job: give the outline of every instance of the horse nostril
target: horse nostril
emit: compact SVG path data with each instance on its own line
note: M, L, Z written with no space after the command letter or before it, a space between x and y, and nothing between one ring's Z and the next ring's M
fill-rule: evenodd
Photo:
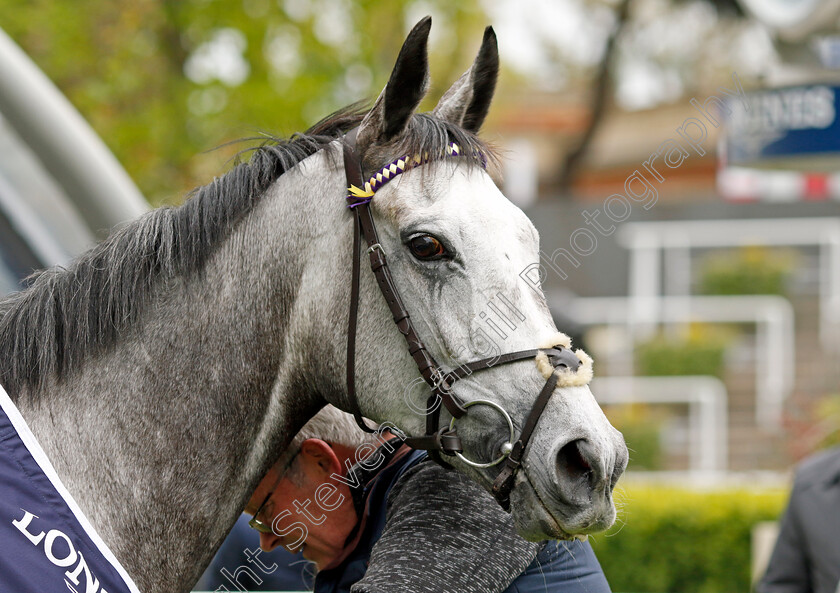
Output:
M627 466L629 458L629 454L626 446L622 438L616 457L610 478L609 487L608 491L611 493L620 477L624 472Z
M592 472L592 466L587 457L584 450L585 442L583 439L578 439L569 442L561 448L557 455L557 469L559 475L567 477L571 482L582 486L584 485L588 486Z

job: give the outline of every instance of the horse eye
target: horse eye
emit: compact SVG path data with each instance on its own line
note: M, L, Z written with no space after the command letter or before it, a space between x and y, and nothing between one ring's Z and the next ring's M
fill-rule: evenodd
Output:
M408 243L409 248L414 256L422 260L427 260L438 259L448 254L445 247L438 239L430 235L419 235L410 239Z

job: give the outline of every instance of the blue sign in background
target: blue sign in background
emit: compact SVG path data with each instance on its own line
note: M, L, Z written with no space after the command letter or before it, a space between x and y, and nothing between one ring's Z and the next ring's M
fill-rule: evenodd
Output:
M784 166L786 158L797 161L799 168L807 164L809 156L820 157L823 163L826 156L837 154L836 169L840 169L840 87L824 85L811 85L767 90L747 94L749 109L745 109L740 101L727 101L726 157L727 164L742 165L760 165L769 161Z

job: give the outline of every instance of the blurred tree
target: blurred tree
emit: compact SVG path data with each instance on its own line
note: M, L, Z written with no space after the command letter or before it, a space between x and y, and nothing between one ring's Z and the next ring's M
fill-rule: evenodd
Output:
M568 193L586 160L592 140L607 113L617 108L626 110L649 109L717 84L729 84L733 70L747 84L765 71L774 53L769 39L760 26L746 18L735 0L562 0L563 9L588 29L588 37L569 35L565 38L546 34L534 36L542 46L542 59L548 63L544 70L565 72L564 88L586 89L582 100L591 110L586 126L559 163L557 185L561 193ZM571 50L578 47L589 47L589 51ZM525 0L536 4L541 0Z
M574 148L567 153L560 174L559 189L564 192L570 191L581 166L581 162L586 154L598 128L603 120L607 107L608 100L612 93L611 78L617 56L616 47L619 39L628 21L630 5L630 0L621 0L615 10L615 25L605 41L603 56L594 73L591 91L591 106L588 124Z
M433 15L431 43L432 91L426 109L471 62L485 24L492 23L500 34L504 85L523 93L546 92L553 96L589 88L581 99L594 112L568 163L561 163L557 171L566 171L565 185L573 182L603 115L614 108L639 109L677 100L686 93L727 81L735 69L745 84L766 66L772 49L752 24L740 17L733 0L371 0L91 0L0 0L0 26L17 41L88 119L154 204L179 202L186 191L220 173L242 144L206 152L233 139L255 136L263 130L283 136L302 130L342 105L375 97L384 85L407 29L425 14Z
M206 152L235 139L267 132L283 136L304 129L336 109L356 101L375 98L386 80L408 28L426 14L432 14L431 63L436 98L471 62L487 20L476 0L454 3L443 0L241 0L93 0L80 3L75 0L0 0L1 27L24 49L84 115L154 204L179 202L189 189L209 181L243 145L235 144Z

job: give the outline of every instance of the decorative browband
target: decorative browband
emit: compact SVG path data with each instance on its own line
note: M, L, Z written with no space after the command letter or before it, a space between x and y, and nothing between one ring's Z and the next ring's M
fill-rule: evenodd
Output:
M404 156L395 160L378 171L366 182L363 189L351 184L348 189L347 202L348 208L353 208L360 205L369 203L376 192L387 183L405 171L433 160L428 154L422 156L418 154L413 156ZM449 142L446 147L444 157L461 156L461 147L453 142Z

